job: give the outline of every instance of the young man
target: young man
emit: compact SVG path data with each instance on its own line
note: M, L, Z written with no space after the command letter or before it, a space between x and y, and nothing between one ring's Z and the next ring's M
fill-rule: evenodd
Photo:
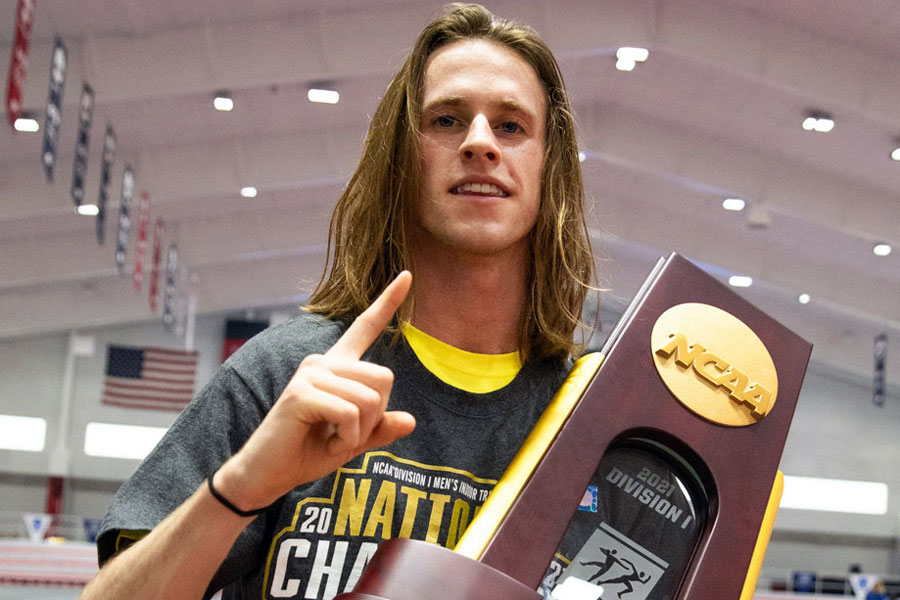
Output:
M103 567L82 598L201 598L225 586L225 598L330 598L351 588L381 540L404 535L453 547L568 371L574 347L572 337L594 267L583 216L584 197L571 114L558 68L548 48L531 30L496 18L478 5L454 5L425 29L374 115L361 162L333 213L330 235L334 250L331 269L312 297L307 314L258 336L227 361L114 499L97 544Z

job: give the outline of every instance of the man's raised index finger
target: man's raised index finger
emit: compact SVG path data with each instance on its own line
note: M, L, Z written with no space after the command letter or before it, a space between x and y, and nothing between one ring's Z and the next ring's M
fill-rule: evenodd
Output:
M397 310L405 299L410 288L412 277L409 271L402 271L385 289L367 309L359 315L336 343L326 352L327 356L358 359L379 336L391 320Z

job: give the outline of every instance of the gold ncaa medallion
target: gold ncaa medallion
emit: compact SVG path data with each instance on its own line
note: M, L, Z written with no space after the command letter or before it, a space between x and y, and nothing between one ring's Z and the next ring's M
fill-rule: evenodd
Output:
M776 400L778 383L776 370L770 354L758 336L743 322L724 310L703 303L685 303L668 308L656 321L651 334L651 346L654 363L664 383L680 402L693 412L706 419L726 426L747 426L758 422L770 412Z

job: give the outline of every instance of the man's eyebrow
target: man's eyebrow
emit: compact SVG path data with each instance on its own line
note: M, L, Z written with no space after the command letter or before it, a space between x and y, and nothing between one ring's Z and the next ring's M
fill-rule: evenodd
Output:
M424 105L423 110L433 111L445 107L453 107L458 106L464 103L464 96L454 95L456 96L442 96L428 102Z
M465 104L465 97L460 95L450 95L436 98L426 103L423 108L423 111L435 111L445 107L456 107ZM532 117L537 116L523 104L512 98L504 98L493 103L496 108L503 111L516 112Z

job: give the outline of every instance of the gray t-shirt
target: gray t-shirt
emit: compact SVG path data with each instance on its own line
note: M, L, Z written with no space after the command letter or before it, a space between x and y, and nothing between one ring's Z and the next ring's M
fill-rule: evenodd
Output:
M470 393L445 384L424 367L402 338L393 346L386 334L367 351L363 359L392 368L395 378L389 409L410 411L418 422L413 434L356 458L329 476L295 488L256 519L241 534L213 580L208 594L225 586L224 598L300 598L329 599L352 588L380 541L395 537L423 539L453 548L563 380L572 364L561 360L528 361L510 384L486 395ZM212 380L178 418L161 442L115 495L97 542L101 563L114 554L120 530L150 530L193 493L202 482L241 447L274 403L306 355L326 352L347 328L345 324L310 315L303 315L254 337L222 365ZM289 455L272 459L290 461Z

